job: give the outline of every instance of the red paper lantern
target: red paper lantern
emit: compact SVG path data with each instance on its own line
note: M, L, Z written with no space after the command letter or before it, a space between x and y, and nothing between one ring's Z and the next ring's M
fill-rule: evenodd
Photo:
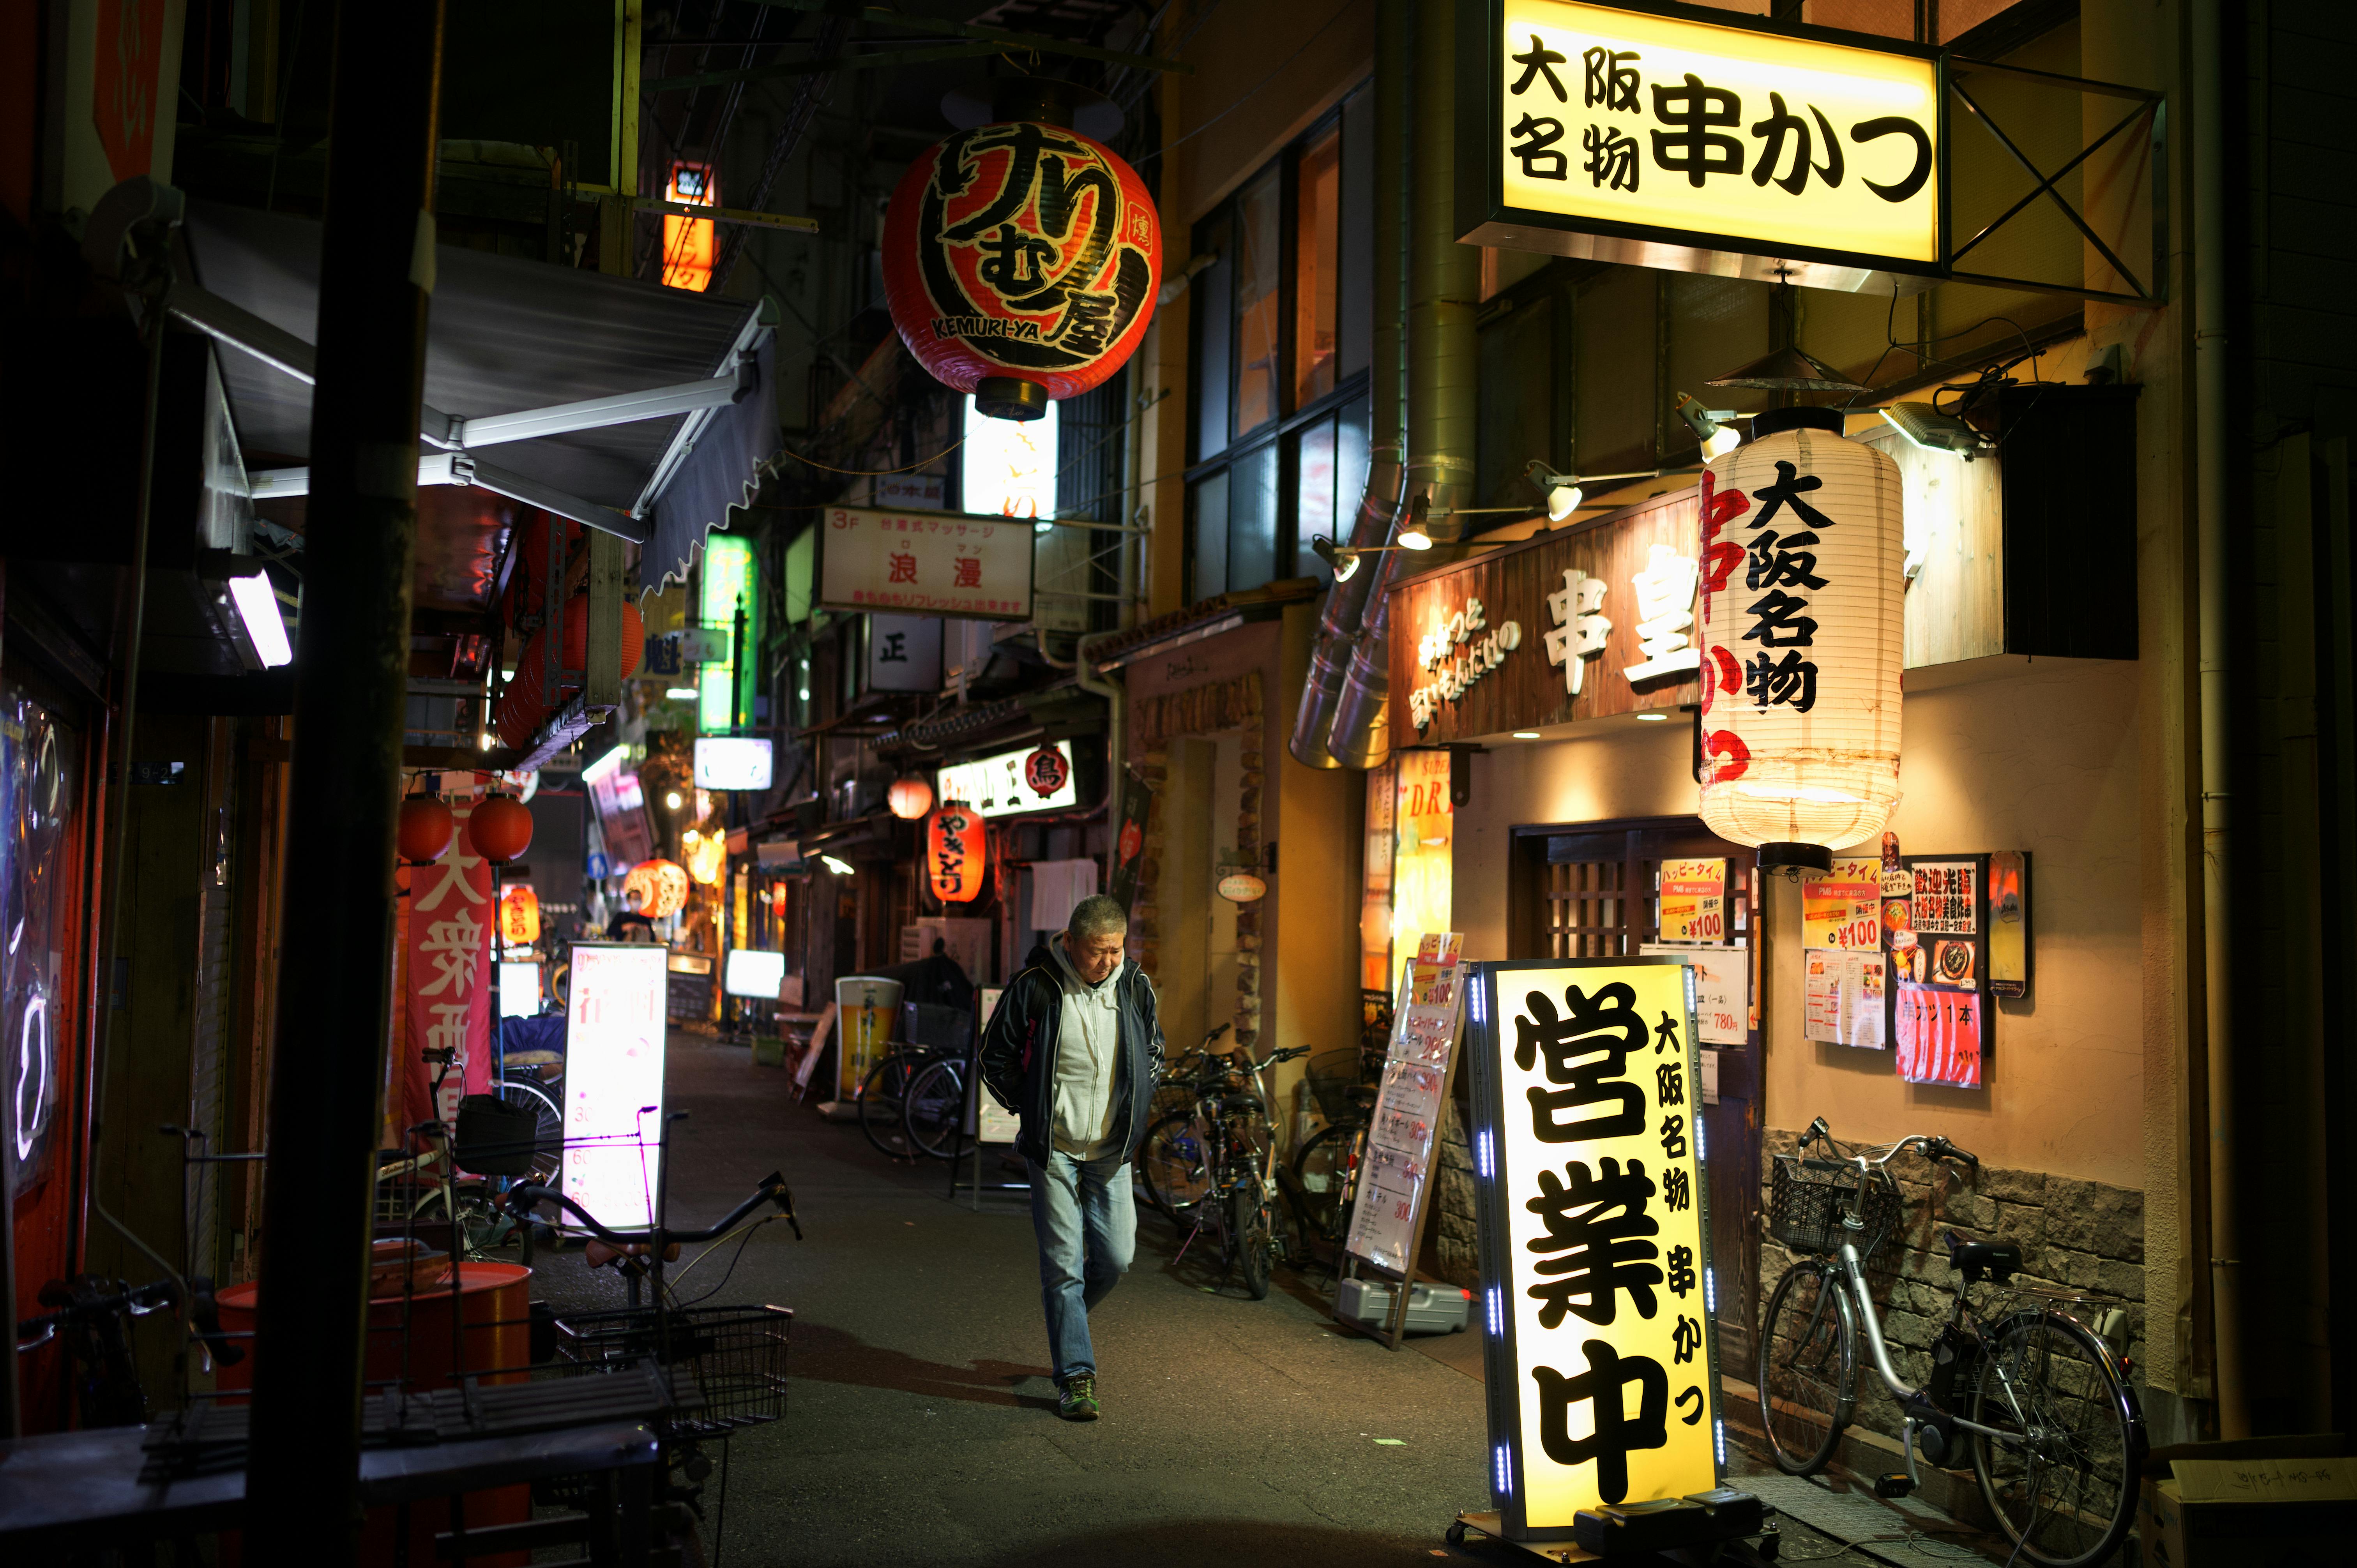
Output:
M1131 356L1144 338L1160 283L1161 244L1157 209L1135 172L1102 143L1058 125L1025 121L989 124L957 133L914 160L893 194L884 232L883 261L889 313L910 351L936 379L959 391L975 392L981 412L1017 419L1039 418L1048 401L1072 397L1102 383Z
M531 845L533 823L529 809L511 797L495 794L487 797L472 812L467 822L468 837L476 853L494 865L505 865L522 857Z
M625 896L635 891L640 897L640 913L657 919L677 912L684 907L692 885L686 870L673 862L658 858L641 862L625 875Z
M970 902L981 896L985 888L987 860L985 824L980 814L963 802L950 802L933 813L928 826L928 871L932 893L943 902Z
M1049 742L1042 745L1027 757L1024 768L1025 782L1033 792L1043 799L1051 797L1064 788L1070 778L1071 765L1056 743Z
M566 604L562 654L566 669L586 668L588 611L588 596L585 593L574 596ZM630 679L643 660L645 637L642 616L632 599L626 596L622 605L619 673L621 679Z
M893 815L900 820L914 821L923 818L933 806L932 788L921 778L910 775L896 780L888 791L888 802Z
M455 834L455 818L447 804L433 796L413 796L402 801L397 828L397 849L402 859L418 866L437 861L448 849Z
M544 628L529 636L517 665L515 675L503 693L493 726L504 745L519 748L528 741L554 705L544 697L547 629ZM565 609L560 653L565 670L581 670L586 665L587 632L587 595L580 594L569 600ZM622 608L618 671L619 679L630 679L643 660L645 637L642 618L635 604L626 597ZM560 681L560 694L568 694L577 689L572 682Z
M526 947L537 941L541 934L540 908L534 890L529 886L519 886L509 889L502 895L500 910L501 939L509 947Z

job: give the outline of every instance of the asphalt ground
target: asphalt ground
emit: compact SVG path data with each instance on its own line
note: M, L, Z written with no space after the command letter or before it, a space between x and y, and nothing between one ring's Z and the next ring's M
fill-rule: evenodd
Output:
M1028 1203L1022 1193L949 1196L946 1166L888 1160L852 1125L823 1122L780 1070L752 1067L747 1049L674 1031L667 1061L667 1108L690 1113L674 1130L669 1202L674 1225L711 1224L776 1169L791 1182L804 1239L776 1222L673 1266L676 1296L710 1305L771 1304L793 1309L788 1413L730 1438L709 1488L705 1534L725 1568L898 1564L968 1568L1258 1564L1329 1568L1473 1559L1529 1563L1537 1560L1497 1542L1452 1552L1442 1536L1458 1510L1487 1507L1485 1418L1478 1343L1469 1332L1394 1351L1329 1324L1318 1291L1323 1277L1279 1272L1270 1297L1255 1303L1196 1254L1177 1261L1181 1235L1141 1203L1136 1264L1092 1316L1103 1418L1075 1424L1055 1415ZM533 1293L565 1311L623 1305L623 1282L565 1251L541 1253ZM1867 1568L1874 1560L1788 1520L1785 1559ZM985 1181L1005 1176L986 1155Z

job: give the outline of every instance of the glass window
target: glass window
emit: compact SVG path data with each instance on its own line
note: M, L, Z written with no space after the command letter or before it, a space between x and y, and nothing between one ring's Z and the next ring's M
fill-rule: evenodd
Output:
M1227 585L1229 520L1229 471L1222 470L1191 488L1195 510L1194 545L1191 554L1192 581L1189 591L1189 601L1199 601L1224 592Z
M1295 465L1296 518L1294 563L1289 575L1325 575L1322 564L1309 548L1310 540L1318 534L1336 535L1337 480L1336 422L1329 417L1302 429L1292 438L1296 444Z
M1303 152L1297 169L1293 407L1303 408L1333 390L1337 382L1337 341L1341 133L1339 125Z
M1197 409L1196 454L1198 461L1216 457L1228 445L1232 360L1232 309L1235 264L1229 226L1222 221L1206 226L1199 244L1199 253L1209 252L1217 258L1195 282L1192 317L1197 338Z
M1278 447L1272 441L1238 458L1231 469L1227 585L1231 589L1258 587L1276 578L1279 556Z
M1236 321L1238 365L1234 429L1240 435L1272 420L1278 413L1281 278L1281 168L1272 168L1240 196L1237 209Z

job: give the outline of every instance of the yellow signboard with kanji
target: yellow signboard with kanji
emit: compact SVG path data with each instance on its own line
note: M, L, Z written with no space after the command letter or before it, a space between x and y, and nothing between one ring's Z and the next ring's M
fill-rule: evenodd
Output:
M1671 959L1633 959L1566 963L1550 961L1478 966L1471 991L1469 1053L1477 1069L1475 1150L1491 1401L1491 1486L1506 1536L1523 1540L1567 1539L1578 1511L1706 1493L1717 1485L1722 1455L1698 1071L1685 966Z
M1803 873L1803 948L1875 951L1880 948L1880 865L1877 856L1835 857L1830 871Z

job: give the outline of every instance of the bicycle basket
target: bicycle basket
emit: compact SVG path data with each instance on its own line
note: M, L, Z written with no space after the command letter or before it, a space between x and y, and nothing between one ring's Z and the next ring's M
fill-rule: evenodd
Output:
M579 1314L557 1319L568 1359L584 1367L621 1366L649 1359L671 1368L677 1383L692 1378L701 1403L665 1415L664 1425L673 1434L703 1437L722 1437L737 1428L778 1420L784 1414L791 1308L765 1306L689 1307L664 1312L661 1324L652 1307Z
M1364 1121L1364 1110L1353 1101L1351 1091L1362 1086L1361 1053L1356 1045L1317 1052L1308 1058L1305 1074L1322 1117L1329 1123Z
M1822 1255L1834 1253L1846 1237L1855 1241L1861 1262L1873 1254L1899 1221L1901 1202L1894 1185L1886 1178L1864 1178L1852 1167L1834 1162L1778 1154L1774 1158L1767 1226L1773 1240L1797 1252ZM1844 1201L1858 1190L1862 1179L1866 1187L1858 1210L1864 1229L1855 1232L1846 1230L1842 1212Z
M531 1107L511 1104L490 1093L467 1095L460 1101L452 1152L454 1162L462 1170L492 1176L517 1176L530 1174L540 1142L539 1115Z

